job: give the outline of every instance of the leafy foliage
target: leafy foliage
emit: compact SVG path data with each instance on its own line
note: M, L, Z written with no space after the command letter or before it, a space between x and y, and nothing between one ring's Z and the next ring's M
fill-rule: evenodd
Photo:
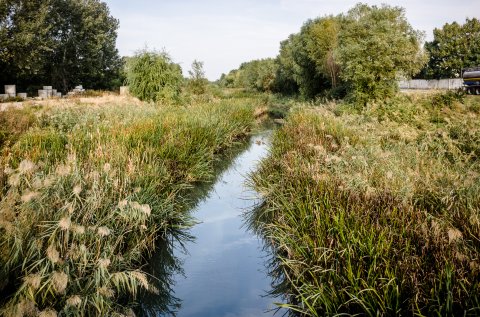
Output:
M32 1L28 0L2 0L0 4L0 65L3 71L0 75L0 84L10 84L14 83L25 89L31 86L31 90L43 85L52 85L65 92L79 84L94 89L110 89L121 85L119 73L121 68L121 62L116 47L118 21L112 17L106 4L98 0L83 1L63 0Z
M480 66L480 21L476 18L467 19L463 25L456 22L451 23L447 23L441 28L436 28L433 33L434 40L425 44L425 50L429 53L430 57L427 67L423 70L423 75L429 78L445 78L460 77L462 69L468 67Z
M203 94L206 92L208 81L205 76L205 72L203 68L204 63L200 61L194 60L192 63L192 68L189 72L190 78L188 82L188 86L193 93L199 95L199 94Z
M141 100L158 102L159 101L174 101L178 100L181 90L181 85L183 81L183 77L181 67L177 64L173 63L168 54L164 52L150 51L145 49L136 53L134 57L128 60L127 69L127 82L129 86L130 93Z
M365 103L369 100L379 100L389 96L393 96L398 86L396 80L400 77L410 77L420 71L427 59L420 49L421 33L415 31L407 21L402 8L384 5L380 7L374 6L370 7L364 4L359 4L344 16L342 30L339 36L339 61L342 67L342 78L351 84L353 96L359 103Z

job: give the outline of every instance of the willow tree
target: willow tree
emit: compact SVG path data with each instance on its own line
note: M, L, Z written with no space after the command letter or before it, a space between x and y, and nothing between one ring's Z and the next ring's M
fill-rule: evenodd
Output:
M181 86L183 82L183 77L181 67L173 62L167 52L149 51L145 49L137 52L132 58L129 58L126 69L127 83L131 94L137 97L141 100L157 102L162 101L170 102L178 100L181 90Z

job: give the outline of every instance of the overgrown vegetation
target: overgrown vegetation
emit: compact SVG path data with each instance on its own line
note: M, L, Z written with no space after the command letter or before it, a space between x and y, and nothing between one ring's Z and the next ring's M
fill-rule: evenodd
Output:
M188 202L185 198L195 183L209 180L213 175L213 163L224 150L244 138L254 123L254 109L259 99L239 98L220 99L181 107L149 105L117 97L108 97L111 102L107 104L96 104L51 102L45 109L11 110L0 114L7 137L1 154L0 231L0 312L6 316L51 316L56 315L83 316L128 314L134 298L141 288L156 292L141 269L145 257L152 251L157 237L171 242L193 223L186 209ZM22 118L23 125L8 125L12 117Z
M443 316L477 316L480 312L480 125L479 100L474 97L456 97L454 93L430 95L404 95L357 110L349 104L331 103L318 107L301 106L289 115L287 122L274 136L272 154L252 177L252 182L264 198L264 205L249 214L250 225L272 246L271 274L276 278L277 294L288 294L288 302L283 306L307 316L337 316L341 314L357 314L369 316L400 315Z

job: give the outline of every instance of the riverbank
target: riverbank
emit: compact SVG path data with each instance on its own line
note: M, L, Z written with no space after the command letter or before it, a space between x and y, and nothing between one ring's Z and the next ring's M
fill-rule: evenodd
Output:
M290 294L290 301L283 306L309 316L331 316L340 314L385 315L477 315L480 311L480 145L480 99L449 93L431 95L404 95L358 111L346 103L331 103L315 107L299 106L289 115L285 125L275 134L271 154L251 180L265 199L264 205L248 215L251 226L272 245L271 274L276 277L278 292Z
M35 315L40 313L50 316L61 313L73 316L129 314L133 300L141 288L156 292L143 271L144 257L152 251L159 237L174 237L193 224L191 217L187 212L188 204L186 198L194 185L212 179L214 162L228 148L233 146L246 137L254 125L263 101L256 97L243 96L199 100L184 106L163 106L141 103L134 99L114 97L108 102L57 101L47 105L7 109L0 113L2 125L0 145L1 150L0 239L0 274L2 299L0 306L4 315Z

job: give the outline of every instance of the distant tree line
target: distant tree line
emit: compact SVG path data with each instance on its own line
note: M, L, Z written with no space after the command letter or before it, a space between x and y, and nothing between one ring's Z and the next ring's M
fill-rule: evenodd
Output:
M462 26L455 23L434 31L434 41L428 42L422 47L424 34L413 29L406 19L404 9L387 5L373 6L359 4L345 14L320 17L306 22L298 33L292 34L280 44L280 51L276 59L263 59L244 63L237 69L221 76L219 84L229 87L239 87L290 94L297 94L305 98L324 96L339 98L348 97L360 103L381 99L393 95L398 88L396 80L417 75L429 78L458 76L462 68L480 64L480 48L479 21L475 19L469 20Z
M108 7L104 2L97 0L84 0L80 1L70 0L0 0L0 87L5 84L16 84L22 88L34 90L43 85L52 85L64 92L79 84L91 89L110 89L120 86L123 80L121 73L122 69L122 61L116 48L117 30L120 22L111 16Z

